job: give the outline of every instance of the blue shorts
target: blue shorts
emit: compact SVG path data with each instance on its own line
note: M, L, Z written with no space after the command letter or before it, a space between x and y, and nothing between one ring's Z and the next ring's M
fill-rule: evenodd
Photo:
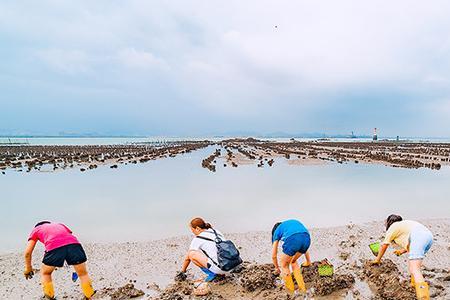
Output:
M282 246L282 249L283 253L289 256L293 256L298 252L303 254L306 253L310 246L311 241L309 233L296 233L286 238Z
M429 250L433 242L433 236L431 232L426 227L422 226L418 226L413 228L410 234L409 257L410 260L419 259L423 259L425 255Z

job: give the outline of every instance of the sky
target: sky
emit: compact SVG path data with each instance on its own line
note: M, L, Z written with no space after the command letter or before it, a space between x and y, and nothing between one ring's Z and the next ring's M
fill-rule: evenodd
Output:
M381 136L409 136L450 137L450 1L311 1L270 1L258 0L236 1L193 0L167 1L110 1L0 1L0 134L27 134L94 133L112 135L176 135L183 136L234 134L308 133L317 132L330 134L347 133L370 134L376 126Z

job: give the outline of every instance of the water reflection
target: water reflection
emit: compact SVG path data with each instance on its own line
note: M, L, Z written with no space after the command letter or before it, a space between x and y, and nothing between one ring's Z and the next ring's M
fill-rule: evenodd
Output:
M201 160L212 152L212 148L173 158L154 161L144 164L121 166L115 170L105 167L83 173L76 169L52 173L22 173L10 172L5 176L0 176L1 207L0 214L1 252L16 250L26 242L27 234L36 222L45 219L65 222L72 227L83 241L97 241L104 242L155 239L188 233L186 225L191 217L201 215L227 232L238 232L254 230L269 230L275 221L291 217L301 218L308 226L320 227L380 219L393 212L399 213L411 218L424 218L447 217L450 205L446 198L449 193L450 168L444 168L439 171L402 169L373 165L345 165L331 164L316 166L290 166L283 160L277 161L272 168L258 168L254 165L235 168L223 168L219 162L216 174L201 168Z

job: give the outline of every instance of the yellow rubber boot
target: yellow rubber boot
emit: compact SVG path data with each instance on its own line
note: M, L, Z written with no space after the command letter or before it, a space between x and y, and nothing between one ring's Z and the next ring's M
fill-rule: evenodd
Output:
M285 284L285 286L289 293L292 294L294 293L295 287L294 282L292 278L291 274L289 274L282 278Z
M50 281L51 282L46 282L42 283L43 290L44 294L44 297L47 299L55 299L54 296L55 296L53 283Z
M298 285L299 290L302 292L306 292L306 288L303 277L301 271L301 269L297 269L293 271L293 273L294 277Z
M411 287L414 288L415 288L415 280L413 275L411 275Z
M416 294L418 300L429 300L430 298L429 291L429 287L428 283L424 282L417 282L415 286Z
M91 281L86 282L82 283L81 282L81 286L83 293L87 299L90 299L95 293L94 289L93 289Z

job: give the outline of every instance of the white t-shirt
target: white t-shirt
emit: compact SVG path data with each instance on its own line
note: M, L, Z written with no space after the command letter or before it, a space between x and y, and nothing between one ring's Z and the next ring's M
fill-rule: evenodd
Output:
M223 274L228 273L221 270L216 266L214 262L218 262L217 255L217 249L215 241L216 237L212 229L208 229L199 234L199 236L207 238L214 241L205 240L197 237L194 237L190 245L189 250L194 250L203 252L204 251L209 255L208 261L212 267L208 268L216 274ZM220 231L216 230L216 232L221 239L224 240L226 239ZM211 259L215 261L210 261L212 260Z

